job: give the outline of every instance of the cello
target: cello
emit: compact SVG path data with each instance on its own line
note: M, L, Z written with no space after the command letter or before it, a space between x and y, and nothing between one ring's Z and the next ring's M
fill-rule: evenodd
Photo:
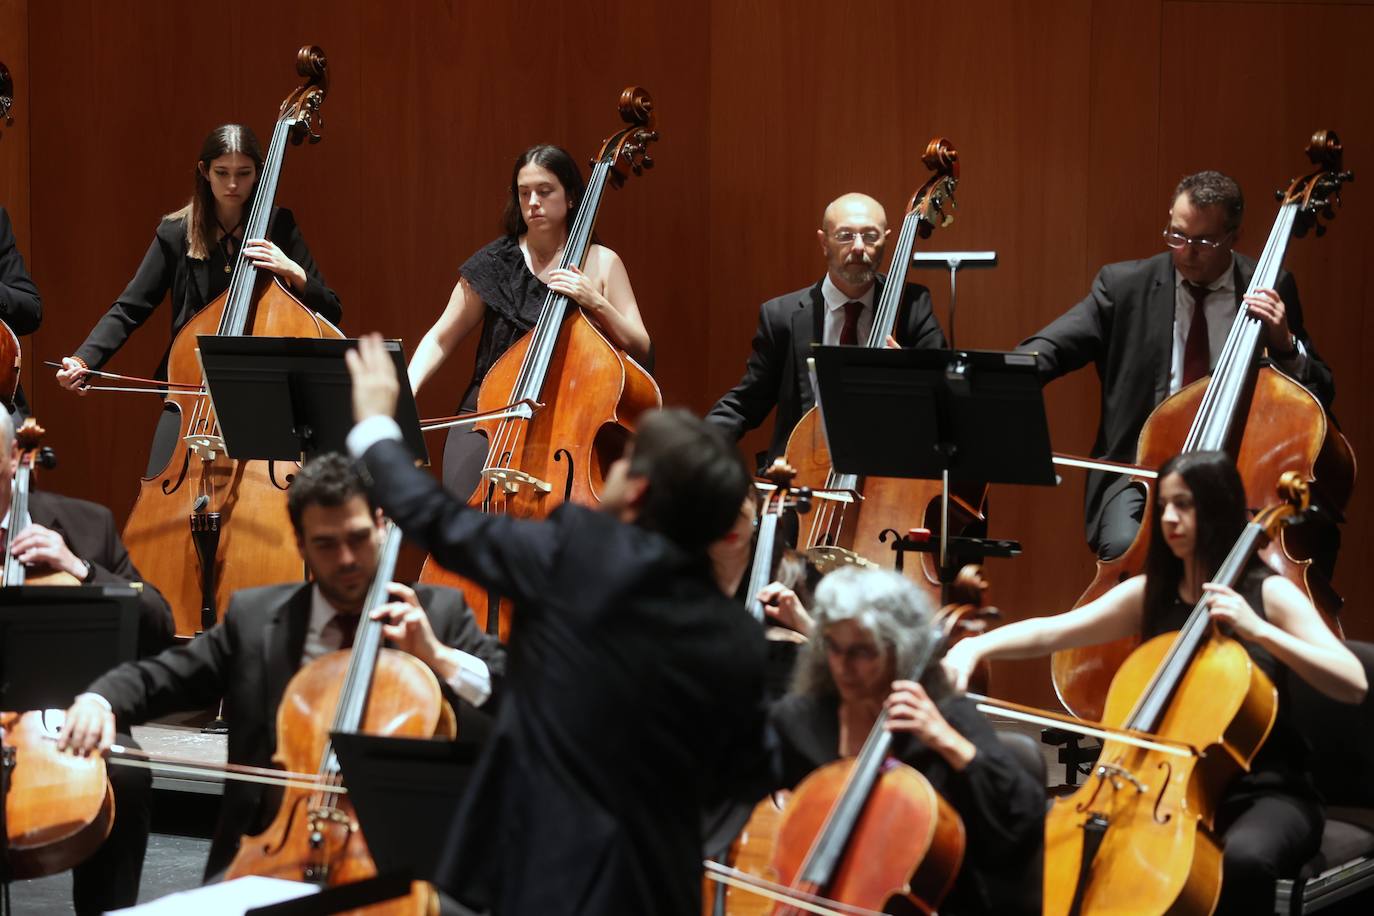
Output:
M838 474L833 468L817 408L813 405L790 433L785 452L788 462L799 469L798 484L817 490L817 509L801 529L798 546L823 573L842 565L879 565L875 558L890 550L889 540L898 540L919 521L930 531L948 530L950 524L938 518L942 489L940 482L873 477L860 481L856 475ZM959 173L958 153L946 138L933 138L921 160L934 174L911 197L893 253L890 272L875 310L873 326L866 345L871 348L882 348L895 327L916 239L929 237L934 229L952 224ZM986 485L961 483L950 496L954 526L962 533L980 533L985 526ZM943 600L941 579L926 553L904 573L938 602Z
M1318 503L1339 519L1349 499L1355 478L1355 459L1349 444L1312 393L1271 365L1257 365L1264 325L1241 308L1232 324L1221 355L1210 377L1205 377L1169 396L1148 416L1138 441L1136 465L1153 469L1179 451L1224 450L1236 460L1250 505L1266 506L1282 474L1293 468L1312 486ZM1320 220L1333 218L1341 186L1354 178L1342 165L1342 146L1334 131L1319 131L1312 136L1306 153L1317 169L1293 181L1278 196L1280 209L1246 293L1276 285L1290 236L1302 237L1313 227L1319 237L1326 231ZM1080 718L1101 719L1110 679L1139 640L1129 638L1094 647L1058 651L1051 660L1055 691L1065 707ZM1340 598L1314 569L1301 543L1282 533L1263 549L1264 562L1302 589L1338 636ZM1074 606L1088 603L1142 570L1152 533L1148 512L1129 549L1115 560L1098 562L1095 578ZM1148 501L1153 499L1153 484L1143 479Z
M132 560L148 579L157 583L173 609L177 635L189 637L216 624L232 592L245 587L304 578L304 568L293 542L284 496L294 465L271 461L235 461L227 455L213 404L208 397L196 343L199 335L306 337L343 337L338 329L304 305L272 274L259 271L239 249L227 290L187 322L174 339L169 354L164 410L177 413L180 431L169 458L157 473L144 478L122 535ZM297 72L306 79L282 103L244 230L245 239L266 238L286 145L319 140L319 109L328 89L327 61L321 48L305 45L297 54Z
M1091 776L1073 795L1055 800L1046 820L1044 913L1130 912L1211 913L1221 891L1221 847L1210 829L1215 808L1228 779L1250 764L1276 721L1278 696L1271 679L1253 663L1243 645L1213 626L1204 594L1179 632L1157 636L1133 651L1116 673L1106 700L1107 724L1191 751L1171 753L1107 737ZM1248 523L1211 581L1234 587L1259 546L1280 536L1282 527L1301 517L1308 507L1309 491L1303 472L1287 472L1278 483L1282 501L1266 509Z
M55 874L77 865L96 851L110 833L114 818L114 797L106 776L105 762L99 755L79 756L60 751L44 730L41 712L0 712L0 800L5 830L4 848L0 848L0 884L12 879L26 879Z
M421 661L402 651L383 647L383 624L370 613L387 602L402 538L399 529L389 526L377 570L362 609L353 647L322 656L303 667L289 681L277 710L277 746L274 760L292 773L316 772L315 784L286 788L275 820L260 834L244 838L226 873L226 880L251 874L335 886L374 877L377 870L346 793L330 790L343 787L340 769L328 735L332 732L361 732L391 736L454 738L457 720L433 673ZM368 912L437 913L438 903L432 887L416 881L408 898Z
M509 411L509 415L473 424L488 439L488 451L477 487L467 505L487 513L542 519L564 502L595 504L608 467L623 453L639 414L663 403L656 382L635 360L614 346L580 308L571 308L567 296L551 291L546 295L535 327L500 356L481 383L477 408L480 413ZM616 189L654 163L645 150L657 138L650 95L640 87L626 87L619 99L619 114L628 126L607 138L593 161L591 174L558 267L580 269L593 242L594 223L608 183ZM505 641L510 631L510 601L444 569L427 556L419 581L461 588L479 624Z

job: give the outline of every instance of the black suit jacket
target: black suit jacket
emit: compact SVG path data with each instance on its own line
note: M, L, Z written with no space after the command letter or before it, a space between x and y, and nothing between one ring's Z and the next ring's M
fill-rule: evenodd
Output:
M242 590L234 594L222 622L189 642L135 663L123 665L99 678L87 689L109 700L122 729L174 712L207 708L223 697L229 726L228 762L269 767L276 749L276 711L289 680L299 670L310 616L312 584L289 583ZM224 796L206 867L207 878L222 872L232 860L242 835L260 833L276 814L280 793L260 785L226 780ZM417 584L415 589L439 641L478 656L488 664L493 680L493 703L504 669L504 648L478 628L457 590Z
M182 218L164 218L159 225L154 238L134 277L124 291L91 331L73 356L83 359L91 369L100 368L125 342L131 333L147 321L171 290L170 336L157 371L157 377L164 377L171 343L180 329L212 300L209 261L190 258L187 253L185 222ZM332 323L339 324L342 312L337 294L325 284L290 210L279 207L270 215L268 235L286 255L304 270L308 278L306 289L299 297L305 305Z
M1152 410L1168 396L1175 306L1174 268L1168 251L1147 259L1109 264L1100 270L1087 297L1042 330L1021 343L1017 350L1035 353L1042 381L1047 382L1090 363L1095 364L1101 384L1101 408L1093 455L1115 461L1133 462L1141 429ZM1290 273L1281 271L1275 288L1286 305L1288 323L1309 354L1304 371L1297 379L1327 407L1335 396L1331 369L1320 359L1306 332L1296 283ZM1091 472L1088 477L1085 504L1088 539L1094 543L1102 506L1130 481L1123 476ZM1255 261L1236 252L1233 279L1239 302L1255 271Z
M27 272L22 256L18 251L9 216L4 207L0 205L0 318L19 336L32 334L39 328L42 318L42 305L38 290ZM14 415L18 420L28 415L27 403L21 385L16 394Z
M714 585L705 563L691 558L664 537L584 507L565 504L543 522L470 511L414 465L406 447L396 440L373 444L364 457L377 496L392 519L446 567L514 598L508 681L492 735L470 785L444 863L445 886L467 905L503 914L618 913L699 914L702 849L701 811L707 801L725 796L739 749L756 746L761 728L765 650L761 629Z
M758 427L776 405L777 411L766 463L784 452L789 434L815 401L806 364L812 345L823 339L824 302L821 290L823 280L811 286L767 301L761 306L758 326L742 380L713 406L706 417L737 441L748 431ZM943 349L947 342L932 310L929 290L917 284L906 284L893 333L901 347ZM880 301L885 278L880 275L875 284L875 303Z
M98 504L34 489L29 496L29 514L32 522L55 531L63 537L72 553L91 564L93 572L92 584L116 584L143 583L139 604L138 652L141 657L155 653L174 642L174 622L169 605L153 583L145 581L133 564L120 537L110 510Z

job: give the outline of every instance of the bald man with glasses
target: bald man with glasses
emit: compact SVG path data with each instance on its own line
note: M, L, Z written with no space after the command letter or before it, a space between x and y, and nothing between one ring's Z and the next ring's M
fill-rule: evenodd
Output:
M1090 364L1096 365L1101 385L1101 413L1092 456L1115 461L1133 462L1139 433L1152 410L1170 394L1212 372L1238 309L1242 307L1265 324L1264 342L1276 367L1310 390L1328 408L1335 394L1331 370L1318 356L1306 334L1295 280L1281 270L1276 287L1245 295L1257 262L1232 250L1240 238L1244 203L1239 184L1217 171L1204 171L1185 177L1176 187L1163 240L1166 250L1150 258L1110 264L1100 270L1087 297L1018 347L1021 352L1034 353L1044 382ZM1144 492L1121 475L1089 472L1085 497L1086 540L1102 559L1114 559L1129 547L1138 529L1144 506Z
M724 430L734 441L761 425L776 406L777 412L768 453L758 456L761 467L783 454L790 431L815 402L805 361L814 343L869 345L875 312L886 278L878 272L889 231L883 206L866 194L847 193L826 206L817 239L828 268L819 282L763 303L743 379L716 403L705 419ZM932 312L930 294L924 286L907 283L887 347L944 348L948 344ZM907 265L896 265L891 269L904 279Z

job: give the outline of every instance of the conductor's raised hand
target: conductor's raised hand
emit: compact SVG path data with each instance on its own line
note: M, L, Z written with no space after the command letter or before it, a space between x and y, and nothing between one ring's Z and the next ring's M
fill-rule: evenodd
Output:
M374 416L394 416L399 394L399 383L394 364L384 345L382 337L377 334L369 334L359 339L357 348L346 352L345 357L352 381L352 392L355 422L360 422Z

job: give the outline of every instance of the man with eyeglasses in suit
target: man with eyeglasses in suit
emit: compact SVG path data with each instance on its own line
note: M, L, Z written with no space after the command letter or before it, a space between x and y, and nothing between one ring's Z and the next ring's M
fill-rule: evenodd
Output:
M1018 351L1035 354L1042 379L1046 382L1091 363L1097 367L1101 386L1101 413L1092 455L1111 461L1133 462L1141 429L1152 410L1168 396L1210 373L1217 361L1239 307L1264 324L1264 343L1275 366L1308 389L1328 408L1335 394L1331 370L1317 354L1304 329L1296 282L1288 271L1280 271L1275 289L1258 289L1246 295L1257 262L1232 250L1242 234L1243 198L1237 181L1214 170L1186 176L1175 190L1163 239L1167 250L1146 259L1109 264L1098 272L1089 295L1059 318L1020 344ZM1090 471L1085 491L1086 540L1102 559L1112 559L1126 551L1136 535L1144 509L1145 493L1126 476Z
M826 276L812 285L765 302L760 309L759 323L742 380L719 400L706 416L706 421L721 428L735 441L763 423L775 406L777 411L769 449L759 462L762 467L783 453L792 428L815 403L806 362L813 343L867 345L886 278L878 272L889 231L884 209L872 196L849 192L828 204L816 236L827 264ZM913 283L906 285L893 329L884 345L917 348L943 348L947 346L940 326L932 313L929 289ZM894 265L890 270L905 279L907 265Z

